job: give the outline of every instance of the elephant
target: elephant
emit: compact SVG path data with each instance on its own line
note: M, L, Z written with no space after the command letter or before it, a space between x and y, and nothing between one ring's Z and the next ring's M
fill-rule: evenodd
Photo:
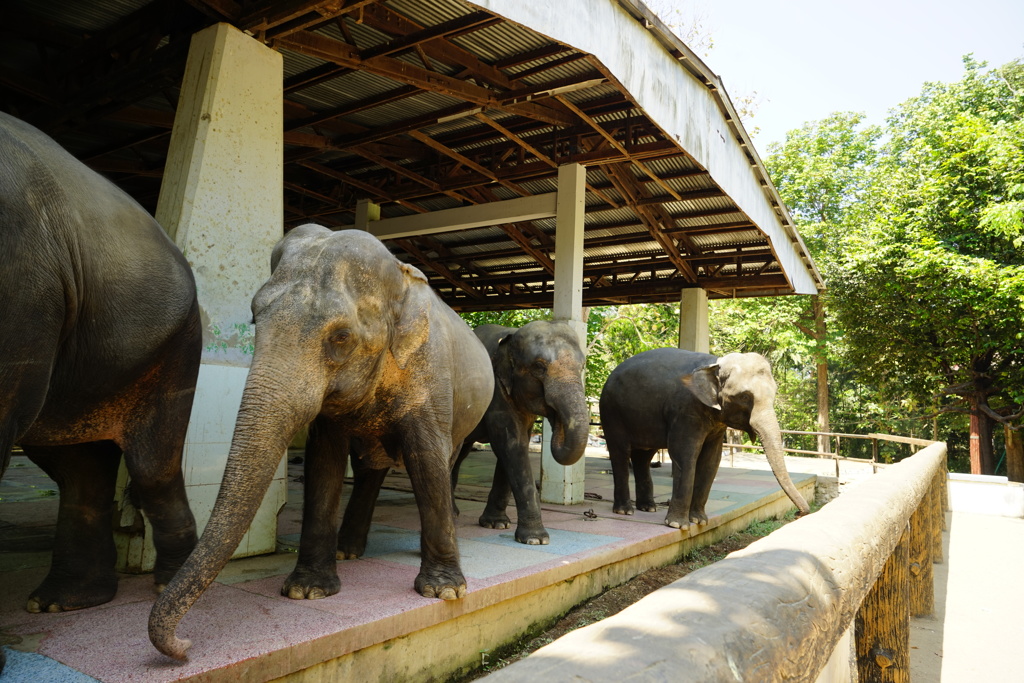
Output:
M692 524L707 524L705 508L721 458L725 428L740 429L761 440L767 459L778 482L803 515L810 509L785 469L782 437L773 406L777 389L768 361L757 353L732 353L721 357L673 348L662 348L642 352L619 364L608 377L600 398L600 414L612 467L614 486L613 512L626 515L633 514L629 491L628 472L632 464L638 509L651 512L656 511L649 461L657 450L667 448L673 464L673 489L665 524L685 530Z
M176 625L222 569L251 522L283 454L297 431L310 424L304 464L304 502L299 551L295 568L283 583L282 594L294 599L319 599L339 592L337 541L340 498L350 445L357 443L355 468L365 475L353 488L353 498L359 498L368 478L382 477L390 466L404 465L409 473L421 520L421 567L413 586L423 596L451 600L465 596L466 582L461 570L452 507L450 472L458 447L483 416L494 387L487 352L466 323L436 296L421 271L396 259L379 239L361 230L334 230L308 223L290 230L272 250L270 279L254 294L252 307L255 325L254 354L244 389L222 483L210 520L192 555L152 606L148 633L158 651L182 660L191 642L177 638Z
M589 414L582 379L584 358L576 335L565 322L533 321L519 329L489 324L477 327L475 333L489 352L495 377L493 398L481 422L465 441L452 474L453 490L458 480L458 468L470 451L474 441L489 443L498 459L486 508L479 519L480 526L506 530L511 523L506 513L510 491L514 496L517 508L516 540L525 544L549 544L549 535L542 524L539 497L529 459L529 443L532 427L538 415L548 418L553 431L551 453L556 462L565 466L573 465L583 456L589 433Z
M0 475L7 469L14 444L55 481L59 489L59 509L50 571L28 599L29 612L57 612L99 605L112 599L117 590L116 553L112 532L116 479L122 455L131 480L131 499L151 523L157 553L154 578L158 588L169 581L196 544L196 525L186 497L181 461L201 358L202 332L192 268L159 224L130 196L80 162L37 128L0 112L0 321Z

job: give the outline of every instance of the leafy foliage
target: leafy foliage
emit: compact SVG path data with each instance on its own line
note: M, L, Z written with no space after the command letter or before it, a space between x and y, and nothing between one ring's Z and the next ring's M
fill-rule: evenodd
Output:
M981 419L1012 419L1024 400L1021 346L1024 323L1024 281L1021 277L1024 236L1024 127L1023 70L1018 62L994 71L966 57L964 79L954 84L927 83L920 94L895 110L884 128L858 129L860 116L839 114L791 133L785 144L767 162L828 282L829 348L833 395L846 415L832 418L835 429L845 422L853 432L869 425L905 432L926 430L931 417L941 412L974 409ZM944 420L947 428L964 429L965 419ZM907 424L906 416L917 416L917 424Z

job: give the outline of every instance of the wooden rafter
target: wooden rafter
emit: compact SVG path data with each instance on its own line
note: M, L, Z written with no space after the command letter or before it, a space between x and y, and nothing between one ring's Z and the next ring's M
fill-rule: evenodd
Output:
M697 275L684 260L672 238L665 234L660 223L646 206L640 206L636 204L637 200L643 198L640 189L627 169L615 164L609 164L601 167L616 186L619 192L634 209L651 235L663 248L679 271L685 275L690 282L697 282Z
M357 69L389 78L398 82L413 85L423 90L445 94L481 106L501 109L510 113L537 119L553 125L566 126L576 123L574 118L551 109L528 103L504 105L496 98L491 90L462 80L434 72L385 56L370 57L365 59L351 46L323 35L304 31L282 37L276 44L280 47L350 68Z

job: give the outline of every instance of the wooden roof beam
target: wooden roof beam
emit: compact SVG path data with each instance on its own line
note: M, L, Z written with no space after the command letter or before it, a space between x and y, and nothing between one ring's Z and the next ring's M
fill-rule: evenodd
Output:
M696 274L682 258L677 246L673 240L661 230L658 222L645 207L635 205L636 200L642 198L639 187L632 175L628 170L616 165L609 164L601 167L617 187L620 193L627 201L637 214L654 239L664 248L676 267L691 282L696 282L697 278Z
M479 106L496 108L518 115L541 120L557 126L568 126L577 123L575 118L532 103L504 105L499 101L494 92L484 87L411 65L387 56L364 58L351 46L323 35L302 31L279 39L276 44L280 47L350 68L359 69L428 91L449 95Z
M531 194L514 182L498 178L492 171L459 153L434 140L419 131L409 131L409 135L424 145L435 150L494 182L501 184L521 196L527 196Z

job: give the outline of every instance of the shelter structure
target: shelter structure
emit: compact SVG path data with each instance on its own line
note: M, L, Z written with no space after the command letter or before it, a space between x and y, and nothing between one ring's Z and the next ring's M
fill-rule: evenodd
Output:
M0 63L0 108L38 126L153 212L186 254L196 273L207 344L185 460L190 497L201 524L213 505L251 352L249 298L269 273L269 250L284 231L304 223L368 230L382 239L397 257L420 268L446 303L460 311L547 306L584 336L583 306L681 301L681 346L706 351L706 303L711 298L817 293L823 282L717 76L638 0L562 0L558 3L515 0L78 0L4 2ZM544 469L545 492L560 501L582 500L582 470ZM282 470L255 525L269 525L268 541L284 489ZM262 552L266 544L249 539L239 554ZM122 522L129 527L133 513L126 500Z

